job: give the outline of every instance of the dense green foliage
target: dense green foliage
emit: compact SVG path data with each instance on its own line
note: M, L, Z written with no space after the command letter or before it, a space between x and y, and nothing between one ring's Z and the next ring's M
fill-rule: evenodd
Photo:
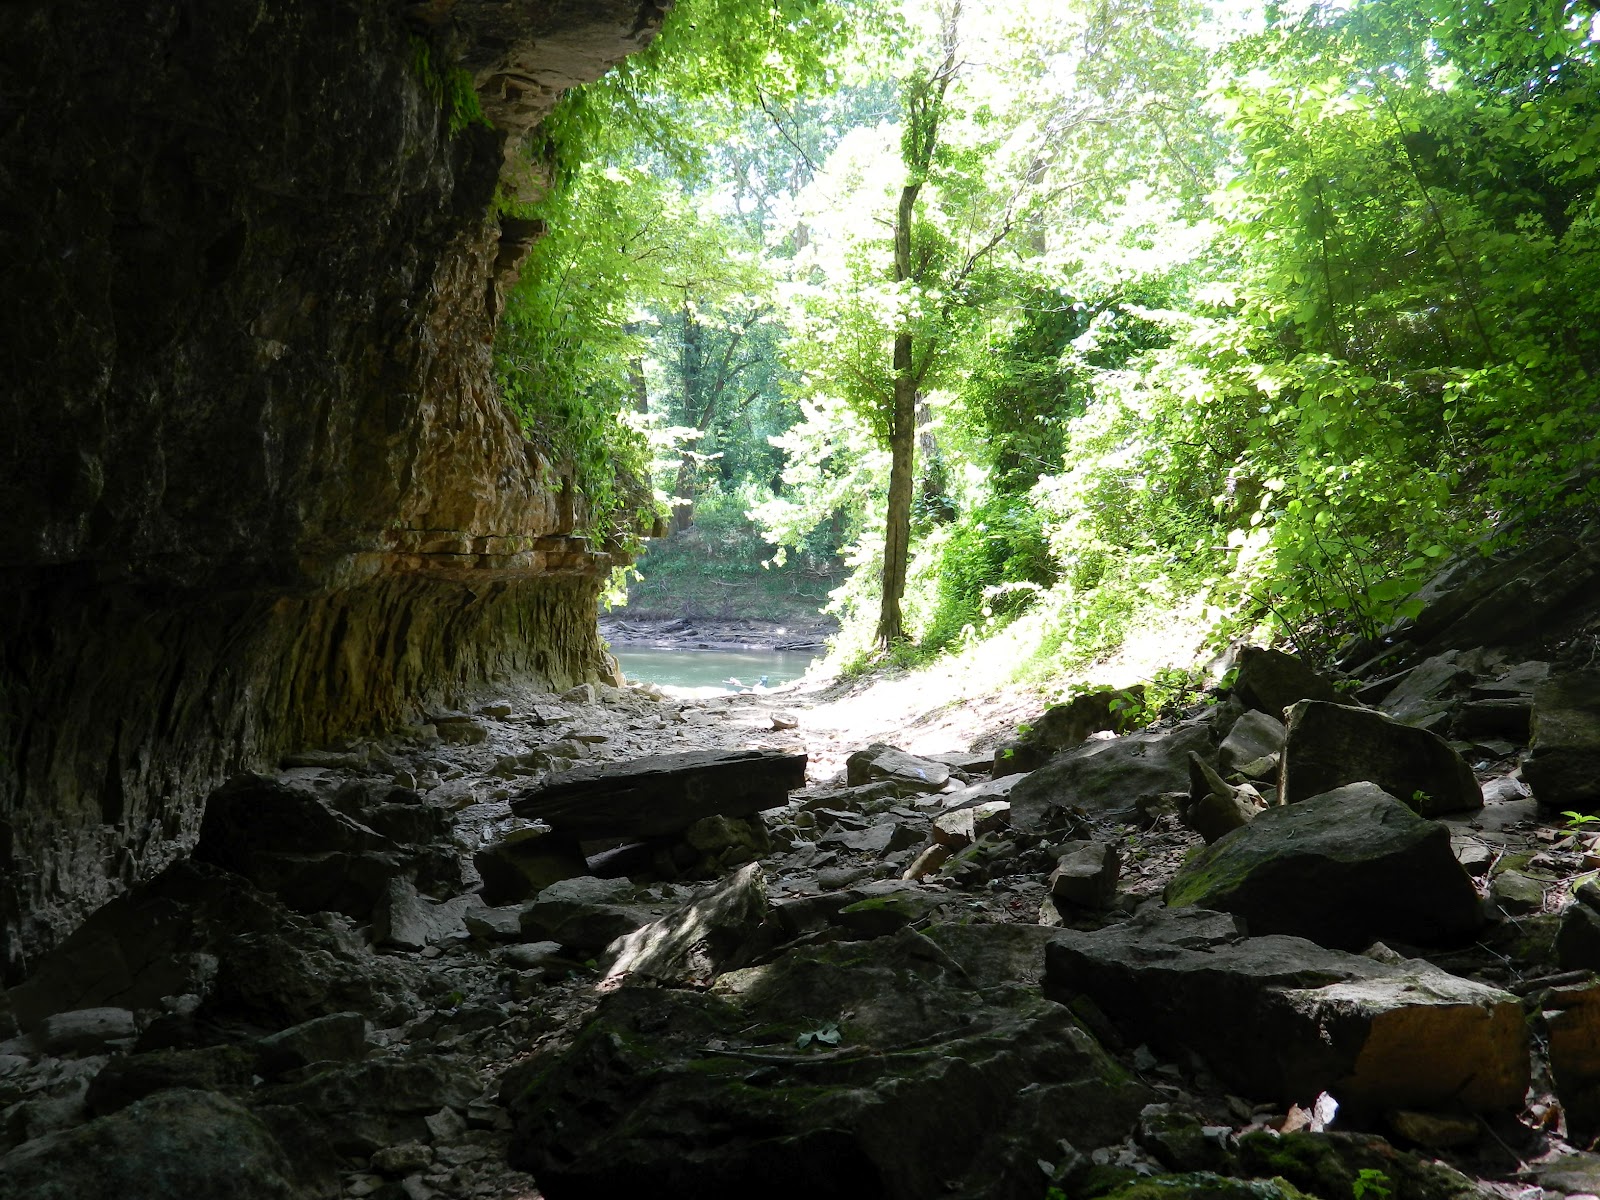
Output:
M802 560L818 579L837 552L851 576L833 595L845 654L867 655L882 571L895 377L915 374L915 471L904 626L924 656L969 645L1022 618L1038 657L1070 661L1108 648L1147 613L1186 603L1220 636L1255 630L1325 653L1344 634L1377 630L1443 557L1594 492L1600 443L1600 49L1593 9L1564 1L1374 0L1220 9L1169 2L994 0L859 7L703 0L698 22L670 27L649 55L563 105L542 148L566 182L538 210L552 225L513 300L500 353L507 397L579 467L585 489L604 498L603 466L620 454L642 468L647 427L656 437L656 483L725 555L754 556L758 524L780 563ZM916 125L945 61L936 140L920 153ZM897 205L908 198L908 259L896 256Z
M759 312L764 276L753 270L749 234L735 223L708 217L689 187L721 129L737 119L734 106L768 97L791 98L820 80L847 32L843 7L824 0L686 0L676 5L648 52L632 57L596 84L568 92L527 150L548 180L543 194L531 202L505 198L506 216L542 223L548 232L537 241L507 299L496 348L497 374L505 400L518 413L530 438L571 474L593 535L606 537L648 525L658 504L648 496L652 451L641 393L652 309L690 317L704 307ZM737 419L729 377L713 414L725 421Z

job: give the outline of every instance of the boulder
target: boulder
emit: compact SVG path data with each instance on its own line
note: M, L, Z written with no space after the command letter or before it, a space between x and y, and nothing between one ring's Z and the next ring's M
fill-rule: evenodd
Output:
M1091 741L1064 753L1018 782L1009 793L1012 827L1023 833L1038 834L1066 821L1068 809L1078 809L1090 815L1115 820L1137 820L1141 803L1163 794L1188 788L1188 753L1194 751L1208 757L1212 750L1208 729L1199 722L1164 730L1146 730L1111 739Z
M601 964L607 981L634 976L669 985L708 985L722 972L745 964L762 945L767 913L766 880L759 864L752 863L711 887L703 889L678 911L624 935L609 945Z
M1546 885L1543 881L1522 871L1507 869L1493 875L1490 887L1490 899L1506 914L1520 916L1541 911L1544 905Z
M338 1167L343 1159L366 1158L387 1145L430 1138L428 1119L447 1107L463 1113L482 1093L482 1085L473 1067L442 1054L406 1057L387 1055L353 1063L331 1063L252 1090L252 1108L273 1129L282 1145L293 1146L297 1165L309 1165L325 1173Z
M1232 1163L1227 1144L1233 1132L1231 1126L1207 1125L1195 1111L1178 1104L1160 1103L1147 1106L1140 1114L1135 1140L1164 1166L1173 1171L1226 1170Z
M1252 1175L1279 1177L1320 1200L1351 1200L1362 1190L1357 1181L1383 1179L1393 1194L1413 1200L1485 1200L1479 1182L1441 1163L1403 1152L1377 1135L1331 1131L1325 1132L1298 1131L1281 1134L1267 1129L1240 1134L1234 1147L1239 1170Z
M561 1056L506 1073L501 1096L515 1119L509 1160L535 1176L549 1200L645 1194L665 1200L748 1194L779 1200L849 1195L918 1200L934 1195L1002 1200L1037 1200L1043 1189L1037 1160L1057 1155L1062 1137L1087 1150L1121 1140L1154 1094L1107 1056L1064 1008L1037 994L1046 930L1018 925L937 927L870 941L799 949L770 964L726 973L709 992L624 987L602 998L592 1021Z
M1108 909L1115 899L1120 857L1119 849L1111 843L1084 841L1064 845L1057 864L1048 881L1047 890L1057 907L1096 910Z
M1295 804L1265 809L1248 824L1201 850L1182 866L1166 889L1169 906L1224 910L1244 917L1253 932L1293 934L1330 946L1358 950L1377 940L1393 939L1410 944L1451 944L1469 939L1483 923L1481 908L1473 884L1453 853L1448 827L1423 819L1372 783L1356 783Z
M830 849L841 849L880 857L921 844L924 839L920 831L909 822L878 821L861 829L839 828L823 836L818 842L819 846Z
M559 942L547 940L510 945L495 953L496 962L520 971L537 971L549 977L557 977L571 970L580 970L583 965L578 960L568 957Z
M1428 818L1483 807L1482 792L1469 766L1442 738L1368 709L1306 700L1291 708L1281 766L1280 791L1282 800L1289 805L1355 782L1370 781Z
M1587 671L1555 675L1535 690L1531 726L1531 753L1522 765L1521 774L1540 804L1553 809L1587 811L1600 807L1600 672Z
M1405 673L1403 678L1383 696L1379 704L1383 711L1406 725L1431 726L1436 718L1452 709L1455 698L1465 691L1473 677L1470 671L1458 664L1458 652L1453 651L1425 660Z
M229 1197L233 1200L294 1200L303 1194L282 1148L262 1122L233 1101L210 1092L182 1089L164 1091L79 1127L33 1140L0 1158L0 1200L156 1200L169 1197Z
M1128 689L1105 688L1080 694L1064 704L1051 706L1014 741L998 747L994 753L991 771L995 776L1010 775L1035 770L1056 754L1080 744L1097 732L1110 731L1126 734L1136 727L1135 714L1141 710L1145 692L1141 683Z
M760 816L741 818L713 815L699 820L685 830L682 836L683 842L701 855L700 872L715 876L725 870L745 865L772 851L772 840Z
M1531 1168L1529 1173L1547 1192L1573 1196L1588 1196L1600 1194L1600 1153L1572 1153L1559 1156L1552 1161Z
M766 750L708 750L647 757L623 762L579 767L519 795L512 803L513 812L525 818L544 821L557 831L583 839L663 836L677 834L709 815L746 816L787 803L788 793L804 783L806 755Z
M369 917L391 878L405 869L411 859L398 844L332 807L313 792L283 780L261 775L238 776L208 798L193 859L238 873L299 912L338 911L362 919Z
M134 1012L118 1007L94 1007L54 1014L44 1019L39 1040L48 1054L82 1053L87 1054L101 1053L114 1044L131 1042L137 1032Z
M541 891L537 898L523 909L521 924L524 937L530 940L550 939L572 950L596 951L654 919L657 913L643 907L626 902L634 893L634 886L626 879L603 879L581 876L555 883Z
M1237 654L1233 694L1249 708L1264 712L1273 717L1281 717L1286 708L1302 700L1336 701L1339 695L1331 682L1308 667L1298 658L1281 651L1244 645Z
M1225 775L1238 772L1253 778L1259 778L1272 773L1276 768L1286 735L1284 724L1277 717L1252 708L1235 720L1217 751L1218 768Z
M924 847L902 874L901 879L907 881L917 881L925 878L941 868L953 855L951 848L937 843L933 843Z
M1046 952L1046 995L1065 1001L1087 995L1129 1042L1145 1042L1165 1054L1197 1054L1220 1079L1243 1095L1286 1103L1308 1103L1323 1090L1357 1109L1464 1107L1474 1110L1519 1109L1530 1076L1525 1029L1518 998L1414 960L1391 965L1287 936L1246 937L1237 917L1200 909L1158 910L1092 933L1057 931Z
M1010 792L1022 777L1016 774L981 781L952 792L945 792L936 798L940 806L947 811L1008 798Z
M430 717L430 722L434 725L436 733L440 740L448 744L473 745L484 743L488 735L488 727L483 722L464 714L443 714Z
M1556 938L1555 948L1559 965L1565 970L1587 970L1600 971L1600 913L1584 904L1572 904L1563 912Z
M1155 1196L1165 1200L1310 1200L1309 1197L1281 1178L1246 1180L1206 1171L1197 1171L1169 1174L1141 1173L1132 1167L1124 1167L1121 1172L1126 1181L1097 1194L1098 1200L1152 1200ZM1148 1164L1142 1164L1148 1173L1151 1169Z
M1554 1087L1566 1114L1573 1141L1588 1145L1600 1130L1600 985L1589 983L1551 989L1543 1003L1543 1017L1548 1037L1548 1056Z
M1460 739L1506 739L1517 745L1526 745L1532 737L1533 704L1530 697L1494 698L1468 701L1458 709L1451 727L1452 735Z
M934 819L932 833L933 842L955 851L972 844L985 834L996 832L1007 827L1010 811L1010 804L1003 799L945 811Z
M1414 617L1403 619L1383 634L1385 643L1411 642L1425 655L1451 648L1511 645L1528 634L1548 627L1570 604L1592 594L1591 585L1597 573L1597 548L1557 533L1493 555L1471 552L1454 557L1415 595L1422 608Z
M503 906L478 908L465 913L462 920L471 937L490 942L513 942L521 939L521 905L505 905Z
M853 787L881 781L888 782L904 793L924 793L939 791L951 777L951 768L944 763L918 757L882 743L873 743L866 748L852 753L846 760L846 783Z
M293 913L231 872L192 863L179 863L102 907L38 966L30 978L7 993L7 1000L25 1032L35 1030L50 1014L95 1007L162 1010L167 997L200 996L210 1014L242 1018L276 1029L333 1012L356 1010L381 1013L409 995L389 965L367 952L362 940Z
M510 905L530 898L555 881L588 874L588 865L576 837L556 833L545 823L518 820L496 831L493 837L474 854L473 863L483 881L483 898L489 906Z
M373 1047L368 1041L369 1022L362 1014L353 1012L332 1013L261 1038L256 1044L257 1068L262 1076L271 1077L318 1063L355 1061L365 1057Z
M1179 804L1179 815L1184 824L1198 833L1209 844L1249 822L1261 806L1261 795L1250 785L1233 786L1229 784L1196 753L1192 751L1189 755L1190 773L1190 792Z
M95 1116L107 1116L156 1093L176 1089L192 1089L207 1092L248 1087L255 1072L255 1054L243 1047L223 1045L192 1049L165 1049L114 1057L91 1079L85 1099L87 1111Z
M470 909L483 907L483 900L477 895L462 896L441 902L422 896L407 878L394 878L388 882L385 893L375 912L372 929L373 942L377 945L406 950L420 950L430 945L465 939L470 935L463 918Z
M864 938L883 936L931 916L940 906L951 902L951 894L942 887L926 886L903 880L863 880L822 894L777 901L772 907L773 915L786 937L793 939L834 925Z

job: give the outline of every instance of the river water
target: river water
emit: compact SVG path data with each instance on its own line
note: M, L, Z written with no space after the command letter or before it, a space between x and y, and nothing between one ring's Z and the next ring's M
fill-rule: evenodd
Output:
M813 653L801 651L772 651L672 650L641 648L622 648L614 651L626 678L673 687L724 687L731 691L757 686L765 676L766 686L774 686L800 678L815 657Z

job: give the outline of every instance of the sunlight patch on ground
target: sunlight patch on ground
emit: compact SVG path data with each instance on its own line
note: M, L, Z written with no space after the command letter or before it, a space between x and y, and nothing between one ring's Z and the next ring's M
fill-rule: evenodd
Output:
M810 680L803 690L810 693L805 726L811 732L831 734L842 745L859 747L880 740L912 753L938 753L990 747L1014 736L1016 725L1033 719L1072 684L1127 686L1148 679L1161 668L1200 666L1209 656L1203 652L1207 624L1200 609L1163 613L1132 630L1118 651L1097 661L1051 672L1048 667L1035 678L1024 680L1038 638L1037 627L1025 619L961 654L910 672L882 676L837 694L844 684Z

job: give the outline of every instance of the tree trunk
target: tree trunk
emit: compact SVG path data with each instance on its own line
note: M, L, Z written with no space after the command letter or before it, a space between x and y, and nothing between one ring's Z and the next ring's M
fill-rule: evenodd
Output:
M880 614L875 640L884 649L905 638L902 605L908 571L916 443L916 408L922 376L915 370L914 337L907 315L902 315L893 342L893 394L888 433L891 455ZM893 229L894 279L897 283L921 283L912 260L912 237L916 202L930 170L938 142L945 92L956 70L957 28L961 10L959 0L943 12L945 60L935 73L908 83L901 153L907 174L897 205Z
M891 465L885 538L882 595L876 641L886 647L905 638L901 603L905 590L909 558L914 473L916 384L910 370L912 341L910 333L900 333L895 338L894 406L890 434Z
M915 451L915 420L917 381L913 373L913 334L904 327L895 334L893 354L893 403L889 426L891 462L886 523L880 616L876 633L876 642L885 648L905 638L901 603L905 589L908 568ZM899 281L911 279L911 230L916 199L921 187L921 175L913 174L913 181L903 188L897 208L894 229L895 280Z

